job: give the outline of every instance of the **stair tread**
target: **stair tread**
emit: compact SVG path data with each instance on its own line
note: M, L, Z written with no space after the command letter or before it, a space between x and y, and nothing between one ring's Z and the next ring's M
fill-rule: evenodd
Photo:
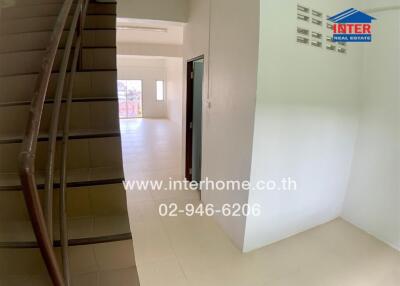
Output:
M118 98L114 96L113 97L109 96L111 97L86 97L74 98L73 97L72 102L95 102L112 101L116 101L119 99ZM3 107L13 106L30 105L32 101L21 101L5 102L1 102L0 100L0 108ZM45 104L51 104L55 101L52 99L45 101ZM63 99L63 103L65 103L66 99Z
M35 71L35 72L17 73L12 74L8 74L0 75L0 78L5 78L23 76L37 75L40 73ZM81 70L78 72L106 72L117 71L117 69L112 69L106 68L108 69L87 69ZM51 74L57 74L60 72L56 70L51 72L53 73ZM70 73L69 69L68 71L67 69L67 73Z
M73 102L106 101L108 100L113 101L118 101L117 92L117 71L115 70L103 71L94 71L90 72L86 71L80 71L75 74L75 83L73 93ZM0 105L6 106L23 105L30 105L32 97L38 77L37 72L36 74L22 75L7 77L0 77L0 92L2 95L0 98ZM55 72L51 75L45 103L51 103L54 97L56 90L56 85L58 78L58 73ZM71 74L69 72L67 76L68 78Z
M52 33L52 31L46 31L42 32L40 31L38 32L27 33L19 34L12 34L4 35L0 36L0 53L20 52L34 50L44 49L46 48ZM84 48L91 48L95 47L100 48L107 48L116 46L116 35L115 31L111 31L106 29L104 30L83 30L83 40L82 44ZM64 31L61 38L60 44L60 48L64 48L66 43L69 31Z
M0 61L4 62L4 67L0 67L0 76L4 77L7 76L11 76L27 74L34 74L40 72L43 58L45 55L45 50L37 50L33 51L24 51L5 53L0 54ZM116 59L109 56L111 55L115 55L116 51L116 47L106 47L96 48L86 47L82 49L83 57L83 70L93 70L116 69ZM58 49L52 68L52 71L58 71L61 67L62 58L64 54L64 49ZM70 63L68 67L69 69Z
M43 30L24 31L18 32L4 33L0 33L0 38L10 36L25 34L40 33L45 33L49 32L50 33L54 30L50 29L41 29ZM103 30L106 31L116 31L116 28L112 28L102 27L96 28L86 27L85 26L84 31L99 31ZM69 32L69 28L65 29L64 28L63 32Z
M46 50L46 48L35 48L31 49L16 50L8 51L2 51L0 52L0 56L3 55L17 54L33 52L45 52ZM104 46L83 46L82 49L105 49L114 49L118 48L114 45L106 45ZM65 46L61 46L57 49L60 50L65 50ZM74 47L72 47L72 50L74 50Z
M99 285L98 283L99 279L105 280L102 285L123 285L138 286L140 285L136 266L131 266L133 267L93 272L72 273L72 285ZM3 277L0 277L0 285L24 285L47 286L51 286L52 284L49 279L48 274L27 274L25 275L3 275ZM117 281L124 283L129 280L129 284L116 284Z
M25 285L46 286L51 286L52 284L48 274L44 273L43 274L39 274L31 275L33 274L19 275L2 275L2 277L0 277L0 285Z
M121 168L109 167L102 167L99 168L72 169L68 171L68 176L67 181L69 185L74 186L87 185L110 184L107 182L118 182L116 181L122 182L124 176L122 166ZM0 191L13 190L21 190L20 178L18 173L0 173ZM39 186L44 184L45 175L43 171L36 171L36 181ZM59 183L58 178L59 178L57 170L55 173L55 184Z
M3 8L5 9L23 7L39 6L46 5L52 5L61 4L65 1L63 0L27 0L23 1L19 0L15 0L13 6L9 6L8 8ZM97 0L88 0L91 5L95 4L96 5L115 5L118 3L115 1L100 2ZM76 2L76 1L77 0L73 1ZM27 1L29 2L24 2Z
M2 75L1 74L0 79L3 78L17 77L24 76L30 76L39 75L39 72L31 72L27 73L24 73L8 75ZM117 69L95 69L93 70L88 69L84 70L81 70L76 73L86 73L91 72L89 73L98 72L117 72ZM56 74L60 74L59 73L58 71L52 71L52 75ZM67 73L70 73L70 71L67 71Z
M27 18L19 19L15 19L7 21L1 21L0 31L0 35L11 35L15 34L35 32L40 31L49 31L53 30L54 24L56 22L57 16L47 16L45 17ZM115 23L116 15L103 14L98 14L94 15L87 15L85 25L85 29L96 29L100 28L107 29L111 28L115 29ZM72 17L70 15L68 18L67 24L64 30L69 30L69 25L71 21Z
M0 39L3 38L14 37L21 34L28 34L32 35L37 34L47 34L51 36L51 35L53 31L49 29L50 30L37 31L33 31L24 33L8 34L2 34L0 35ZM106 31L115 30L115 28L112 29L108 28L99 28L95 29L89 28L84 28L83 31L92 31L94 30L99 31L103 30ZM67 30L63 30L63 33L67 34L70 30L68 28Z
M77 285L76 278L82 282L79 277L85 277L83 284L79 282L79 285L98 285L97 283L93 284L88 282L87 276L92 274L95 279L89 281L96 282L98 277L107 281L101 285L127 285L136 286L137 276L132 239L128 239L112 242L98 243L93 245L73 246L69 247L69 255L73 285ZM46 268L38 248L0 248L0 263L3 267L0 268L0 285L44 285L49 286L54 284L37 284L36 277L48 276ZM61 263L61 257L60 248L56 247L54 250L58 262ZM20 280L26 275L30 277L26 280Z
M35 19L42 18L57 18L59 14L60 13L55 13L53 14L45 15L29 16L23 17L19 17L13 18L15 17L9 18L7 17L1 20L1 23L9 23L14 21L25 20ZM115 13L91 13L89 12L85 15L90 16L117 16L117 14ZM68 17L72 18L73 14L71 11Z
M39 18L58 17L59 12L56 13L49 14L43 15L28 16L14 17L7 17L1 20L1 23L7 23L18 20L35 19ZM102 12L104 13L87 13L87 16L117 16L117 14L115 13L106 13ZM72 17L74 10L72 10L69 15L69 17Z
M63 0L34 0L36 1L30 0L25 0L25 1L21 0L16 0L14 6L11 7L28 6L36 6L61 3L65 1ZM115 1L99 2L96 0L89 0L89 3L99 4L100 5L105 4L109 4L114 5L118 3ZM28 2L24 2L27 1L30 1Z
M120 137L120 130L103 130L89 129L84 130L75 130L70 133L70 140L77 139L84 139L108 137ZM0 136L0 144L8 144L21 143L24 137L25 136L19 135L4 135L4 134ZM41 133L38 138L39 141L46 141L49 139L49 135L46 133ZM62 139L62 134L60 131L58 135L58 140Z
M19 55L23 54L36 53L44 53L46 52L46 48L39 48L41 49L23 50L17 51L1 52L0 55L5 57L10 55L13 54ZM114 46L109 46L101 47L95 46L97 47L82 47L83 50L87 50L104 49L115 49L118 47ZM64 47L60 47L59 46L58 51L62 51L66 49ZM74 47L72 47L72 50L74 50Z
M128 216L124 214L118 216L114 215L108 216L98 216L76 217L72 217L68 218L68 233L69 240L88 240L86 244L90 244L90 239L103 238L113 236L117 239L123 234L127 234L131 233ZM0 221L0 248L8 246L9 247L13 244L31 244L36 241L31 224L30 220L25 220L21 221ZM59 226L55 220L54 231L54 240L60 240L59 230Z

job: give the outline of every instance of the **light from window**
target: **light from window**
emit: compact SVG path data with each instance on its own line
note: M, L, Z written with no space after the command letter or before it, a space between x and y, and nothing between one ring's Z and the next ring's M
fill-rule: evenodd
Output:
M118 80L118 88L119 110L119 114L121 119L134 118L141 117L143 116L142 107L142 80Z
M164 99L164 81L158 80L157 82L156 80L156 86L157 90L156 93L157 91L156 97L157 101L163 101Z

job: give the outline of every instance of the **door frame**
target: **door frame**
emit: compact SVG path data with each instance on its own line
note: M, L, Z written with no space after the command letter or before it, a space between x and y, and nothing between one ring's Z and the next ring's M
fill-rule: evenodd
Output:
M194 84L194 78L192 75L194 71L194 62L200 60L204 60L204 54L186 61L187 70L187 74L186 79L187 83L186 87L186 117L185 148L185 177L188 181L192 181L193 177L191 171L192 162L193 146L193 134L191 126L193 119L193 104L194 94L193 90ZM204 89L203 92L204 95Z

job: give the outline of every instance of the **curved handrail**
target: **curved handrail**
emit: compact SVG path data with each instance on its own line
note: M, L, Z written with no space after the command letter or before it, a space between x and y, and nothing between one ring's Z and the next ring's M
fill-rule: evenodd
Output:
M82 36L80 35L76 43L72 66L71 69L71 75L69 81L67 95L66 110L66 114L64 124L62 143L62 156L61 163L60 186L59 204L60 206L60 235L61 249L63 264L63 268L67 286L71 285L70 284L70 272L69 268L68 241L67 220L66 197L67 175L67 154L69 135L70 108L72 101L72 96L74 77L75 72L77 68L79 55L79 48L81 45Z
M44 212L49 236L50 240L53 240L53 194L54 179L55 160L58 131L60 112L63 96L66 75L75 33L75 28L77 25L81 11L80 8L83 0L78 0L78 5L74 13L71 25L71 28L68 34L67 40L65 45L63 57L58 75L56 89L53 106L49 132L48 151L48 158L46 167L45 188L45 197Z
M63 277L63 275L58 264L53 247L53 242L45 219L37 189L35 173L35 164L37 144L40 128L44 105L51 75L61 38L74 0L65 0L62 6L44 56L41 68L34 91L26 131L22 145L22 149L19 158L19 171L23 193L35 235L42 255L49 274L54 286L64 286L69 285L69 277ZM82 0L80 0L76 8L80 12L79 35L79 40L76 49L79 49L84 16L82 11L86 10L89 0L86 0L85 9L82 6ZM73 21L70 30L75 31L77 27L77 21ZM67 276L69 273L63 273Z

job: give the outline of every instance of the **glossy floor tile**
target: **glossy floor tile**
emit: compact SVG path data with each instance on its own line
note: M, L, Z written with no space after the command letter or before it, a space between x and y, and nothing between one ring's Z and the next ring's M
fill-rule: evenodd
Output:
M160 204L174 202L181 204L189 203L200 204L200 196L197 192L171 191L127 191L131 227L133 232L137 268L142 286L178 286L182 285L195 286L248 286L396 286L400 285L400 254L386 245L346 222L340 219L253 252L244 254L234 246L212 218L202 217L159 217L158 210ZM179 130L176 125L166 120L135 119L122 121L121 126L126 180L182 178L183 171L181 163Z

